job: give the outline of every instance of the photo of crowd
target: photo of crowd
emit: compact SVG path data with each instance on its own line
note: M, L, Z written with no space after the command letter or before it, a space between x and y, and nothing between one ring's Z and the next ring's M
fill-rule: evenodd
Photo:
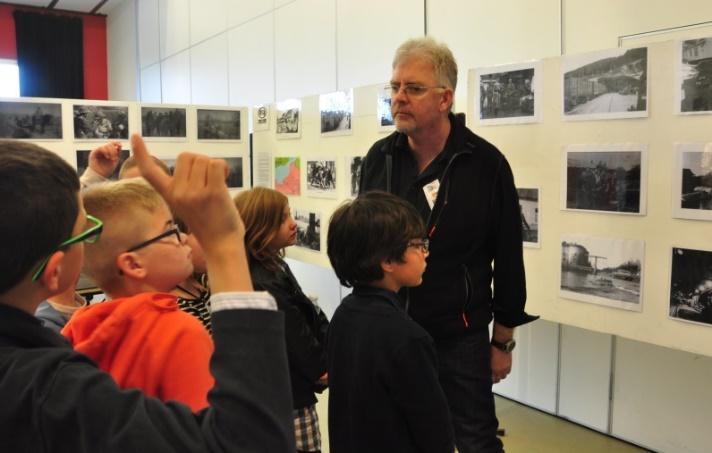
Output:
M27 139L62 139L62 125L61 104L25 102L0 102L0 138Z
M124 106L77 105L73 105L74 139L112 139L127 140L129 135L128 126L128 107Z
M142 136L147 137L155 137L186 138L186 108L151 107L141 107Z

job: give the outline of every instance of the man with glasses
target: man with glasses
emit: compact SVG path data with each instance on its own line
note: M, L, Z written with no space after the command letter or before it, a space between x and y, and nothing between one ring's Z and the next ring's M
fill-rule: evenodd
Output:
M492 383L504 379L511 370L514 327L536 319L523 311L526 297L519 204L511 170L505 158L497 148L471 132L451 111L457 79L457 66L450 49L430 38L408 40L398 48L394 57L390 84L391 106L396 132L374 144L363 161L359 193L380 189L398 195L413 204L425 221L430 253L422 285L408 290L409 314L433 337L438 355L440 382L449 403L458 450L462 453L502 451L502 442L496 437L498 423L495 415ZM490 340L488 325L494 319L493 335Z
M88 217L79 194L80 184L75 170L57 155L27 142L0 141L0 231L4 242L0 265L0 451L88 452L193 452L292 451L294 444L290 394L282 318L269 294L253 292L244 248L244 228L225 184L226 163L187 153L179 155L176 178L164 174L151 160L141 138L134 135L132 143L144 175L191 228L204 246L211 276L215 353L210 364L216 383L209 399L210 407L194 415L188 407L175 401L165 404L136 390L120 390L112 377L98 369L94 361L72 350L64 339L41 325L32 315L39 303L73 285L82 267L84 243L106 233L99 220ZM160 240L175 243L178 238L166 237Z

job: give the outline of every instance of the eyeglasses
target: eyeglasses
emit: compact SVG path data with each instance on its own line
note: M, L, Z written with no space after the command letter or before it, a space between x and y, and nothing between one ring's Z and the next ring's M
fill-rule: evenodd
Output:
M60 250L74 244L82 242L94 243L99 240L103 227L103 222L99 219L91 215L87 215L87 219L93 223L93 226L92 226L83 232L61 243L54 251ZM51 254L42 261L32 277L32 281L36 281L43 272L48 262Z
M402 89L408 97L415 98L423 96L428 90L433 89L446 89L446 86L426 86L418 84L411 83L407 83L403 85L396 83L391 83L386 85L385 89L390 92L391 96L396 96Z
M422 253L429 253L429 248L430 242L428 238L424 238L421 240L413 240L408 243L408 247L414 247L420 249Z
M125 251L128 252L132 252L148 246L163 239L172 235L176 236L178 244L180 244L183 242L181 236L182 233L180 228L178 225L174 225L173 227L154 237L138 244Z

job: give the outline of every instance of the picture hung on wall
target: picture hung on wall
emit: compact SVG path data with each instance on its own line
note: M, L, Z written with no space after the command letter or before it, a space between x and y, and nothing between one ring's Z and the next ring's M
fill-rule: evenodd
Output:
M299 138L301 133L301 100L297 99L290 99L276 103L276 137L280 139Z
M585 120L648 117L648 68L647 47L627 49L613 49L566 57L562 58L563 86L563 105L564 119Z
M333 159L308 159L306 162L306 194L310 196L329 198L337 198L337 190L336 181L337 177L336 168L336 161Z
M712 325L712 252L709 251L672 247L672 256L670 293L669 316L674 319L707 325Z
M352 156L347 158L347 167L349 170L349 179L350 183L349 196L353 198L358 196L360 180L361 168L363 156Z
M273 183L272 173L274 164L271 153L263 152L254 152L254 171L253 175L254 181L254 185L264 187L271 188Z
M395 128L391 108L391 87L389 83L380 88L377 93L377 115L378 127L380 132L392 132Z
M243 157L226 157L222 158L227 164L229 171L229 173L226 181L228 188L240 188L244 187L243 176Z
M54 140L62 139L62 105L57 103L0 101L0 138L9 139Z
M580 210L618 214L639 215L645 214L645 193L646 153L643 145L571 145L566 147L562 163L562 175L561 210Z
M122 140L127 140L129 135L128 120L129 110L128 106L116 106L75 104L73 107L73 114L74 136L75 140L105 140L109 139Z
M301 210L297 209L294 213L294 219L297 225L297 237L296 246L306 248L315 251L320 251L321 236L320 229L321 215L315 212L311 212L307 210Z
M81 176L84 172L88 166L89 161L88 161L91 150L76 150L76 166L78 175ZM122 165L125 161L129 158L130 152L129 150L120 150L119 161L114 172L110 175L108 179L115 181L119 179L119 172Z
M345 91L339 91L327 94L323 94L319 96L319 102L321 125L321 132L324 136L352 134L353 98L353 90L347 90Z
M203 141L235 141L239 142L241 139L241 111L237 109L230 110L224 109L218 110L197 108L197 139Z
M672 211L675 218L691 219L712 221L712 143L705 144L676 144L676 155L673 178L672 191Z
M269 106L265 105L257 105L252 108L253 118L253 127L254 131L262 131L269 130L270 124L270 113Z
M286 195L300 195L300 157L274 157L274 189Z
M165 107L141 106L141 128L143 137L149 139L164 139L170 141L181 140L185 140L187 127L186 120L186 108L176 107Z
M533 63L526 63L500 66L489 68L483 68L475 70L475 82L476 86L474 103L475 111L474 117L477 123L481 125L528 123L540 121L542 93L541 83L542 75L541 64Z
M633 311L642 311L642 285L643 275L642 264L644 260L644 242L639 240L616 239L574 235L562 235L561 252L560 297Z
M522 234L523 246L529 247L540 248L539 218L540 214L539 206L540 192L538 188L517 188L519 200L521 220L522 224Z
M686 40L680 42L678 63L677 80L675 90L677 100L676 105L676 113L692 114L712 113L712 37L707 38Z

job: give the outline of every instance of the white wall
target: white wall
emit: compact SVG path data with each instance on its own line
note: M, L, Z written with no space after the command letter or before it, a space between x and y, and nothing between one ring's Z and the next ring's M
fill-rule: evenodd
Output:
M109 13L107 17L107 59L108 81L108 98L112 100L129 101L138 100L140 95L138 81L137 42L136 0L127 0L117 4Z

